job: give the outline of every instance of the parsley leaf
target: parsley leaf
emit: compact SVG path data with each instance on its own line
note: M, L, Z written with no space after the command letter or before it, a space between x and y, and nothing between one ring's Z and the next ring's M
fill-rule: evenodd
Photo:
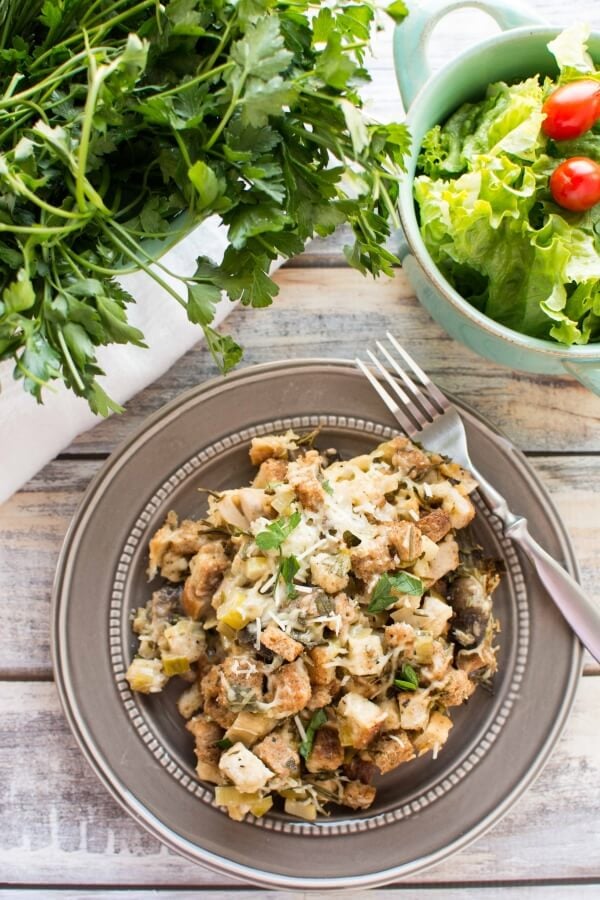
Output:
M215 746L222 750L226 750L233 746L233 742L229 739L225 737L215 741Z
M384 574L378 580L373 591L367 612L376 613L384 610L396 602L399 594L408 594L414 596L421 596L425 590L421 579L404 571L392 575Z
M316 733L327 721L327 715L323 709L319 709L314 713L306 730L306 737L301 743L299 749L300 755L307 761L312 751Z
M394 679L394 686L401 690L408 691L416 691L419 686L419 676L413 667L408 664L404 664L400 672L400 677Z
M293 583L293 579L299 570L300 564L295 556L293 555L287 557L282 557L279 566L279 576L282 577L286 585L287 594L288 598L293 599L297 596L297 592Z
M266 527L264 531L259 532L255 537L255 541L258 547L263 550L279 549L285 540L300 523L301 519L301 513L297 511L287 518L283 517L274 521Z

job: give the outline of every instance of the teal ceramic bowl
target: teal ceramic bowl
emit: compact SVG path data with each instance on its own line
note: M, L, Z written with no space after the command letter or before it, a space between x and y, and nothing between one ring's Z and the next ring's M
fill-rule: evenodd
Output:
M521 80L536 73L556 74L556 64L546 45L560 33L528 12L523 5L502 0L425 0L410 10L409 16L394 32L394 54L397 77L412 137L412 149L407 163L408 173L401 187L399 209L404 238L400 252L403 267L419 299L435 320L454 338L488 359L516 369L553 375L569 373L594 392L600 395L600 344L568 347L555 342L528 337L497 323L477 310L454 289L433 263L420 235L413 196L413 180L422 138L431 127L442 122L465 101L480 98L490 83L500 80L509 81ZM429 38L435 25L447 13L463 7L474 7L489 13L503 29L501 33L472 47L432 77L429 73L426 51ZM600 34L594 33L588 47L596 62L600 61Z

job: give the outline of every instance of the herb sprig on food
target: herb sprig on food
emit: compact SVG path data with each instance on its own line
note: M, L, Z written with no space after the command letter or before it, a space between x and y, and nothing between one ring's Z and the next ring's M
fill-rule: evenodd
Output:
M60 379L101 415L118 408L99 385L98 346L119 343L144 347L144 335L128 322L127 311L132 298L115 279L126 271L144 270L204 333L208 347L224 373L239 361L243 352L231 336L218 333L211 324L221 293L254 308L270 305L279 288L268 275L272 260L300 253L308 237L327 235L344 222L353 227L354 245L345 249L350 263L362 272L389 273L395 260L384 244L396 217L397 184L408 142L405 126L373 124L364 117L358 88L368 77L363 63L377 9L374 0L326 4L304 0L173 0L160 4L153 0L124 5L120 0L28 0L6 5L0 43L0 359L14 359L14 374L40 403L46 385ZM162 252L196 224L215 213L228 228L228 247L220 265L198 251L197 267L192 276L170 271L159 259ZM387 10L397 21L405 15L405 6L397 0ZM165 296L164 317L169 318L169 297Z

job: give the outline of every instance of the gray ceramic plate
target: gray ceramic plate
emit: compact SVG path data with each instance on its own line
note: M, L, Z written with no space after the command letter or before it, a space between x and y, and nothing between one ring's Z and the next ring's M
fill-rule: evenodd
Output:
M311 360L258 366L198 387L159 411L105 464L85 495L65 542L54 589L53 645L58 686L69 722L88 760L112 794L137 821L172 848L191 859L256 883L302 889L374 886L429 866L469 843L503 815L540 770L561 730L571 705L582 659L578 644L528 566L481 508L477 536L488 552L504 559L507 571L495 603L502 624L500 666L493 695L480 690L465 707L456 710L450 738L437 760L425 756L382 778L375 806L359 814L338 813L317 823L303 823L279 813L237 824L214 806L212 788L196 780L191 736L184 729L169 693L146 698L132 695L123 676L135 649L129 625L129 611L149 598L145 575L147 540L171 507L183 515L202 513L201 485L220 489L242 484L252 475L246 453L251 436L280 428L322 426L324 445L337 447L345 456L365 451L394 431L396 425L362 376L347 361ZM479 418L465 410L473 460L519 512L528 516L535 537L576 575L576 565L571 547L552 505L526 460Z

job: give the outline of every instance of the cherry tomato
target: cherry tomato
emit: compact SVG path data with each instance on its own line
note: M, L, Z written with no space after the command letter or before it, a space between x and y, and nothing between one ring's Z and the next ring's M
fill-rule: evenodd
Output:
M600 165L587 157L573 157L559 165L550 178L550 189L556 203L566 209L579 212L587 210L600 202Z
M568 140L576 138L591 129L600 116L600 82L589 79L584 79L566 84L559 88L548 97L543 106L543 112L547 115L542 124L542 128L545 134L554 140Z

